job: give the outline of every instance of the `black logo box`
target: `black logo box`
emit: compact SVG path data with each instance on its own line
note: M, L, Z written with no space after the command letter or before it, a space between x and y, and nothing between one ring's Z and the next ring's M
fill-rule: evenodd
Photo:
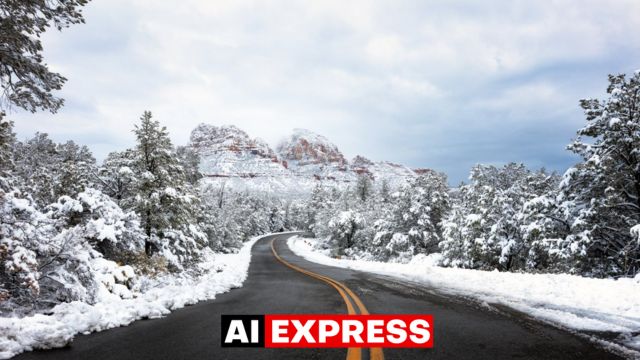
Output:
M264 315L221 315L221 347L237 347L260 348L265 347L265 341L264 337L265 333ZM232 320L241 320L249 341L248 343L244 343L239 340L235 340L230 343L224 343ZM252 337L251 330L251 320L258 320L258 342L250 342Z

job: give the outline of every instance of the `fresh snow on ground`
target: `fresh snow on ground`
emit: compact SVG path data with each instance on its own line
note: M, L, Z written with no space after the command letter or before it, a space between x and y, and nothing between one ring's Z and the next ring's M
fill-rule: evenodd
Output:
M253 238L243 246L237 254L219 254L205 251L203 262L199 265L205 274L195 279L191 278L166 276L160 279L154 279L151 288L143 293L136 294L133 298L124 299L107 289L109 282L103 282L105 288L101 289L98 302L94 305L81 302L62 303L54 307L49 314L38 314L26 317L0 317L0 359L5 359L25 351L66 346L76 334L84 334L127 325L136 320L146 318L159 318L177 309L205 300L213 299L216 295L241 286L247 276L253 244L263 236Z
M358 260L337 259L328 256L326 251L318 250L314 239L296 237L289 238L288 245L294 253L310 261L326 265L376 273L423 284L443 292L477 299L487 304L502 304L540 319L571 329L582 331L613 332L622 334L617 340L627 346L640 350L640 275L633 279L596 279L564 274L529 274L439 267L437 256L417 256L409 263L389 263Z

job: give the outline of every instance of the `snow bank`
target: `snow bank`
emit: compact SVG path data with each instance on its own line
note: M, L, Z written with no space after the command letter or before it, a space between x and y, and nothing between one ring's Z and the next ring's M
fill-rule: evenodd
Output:
M446 293L475 298L487 303L502 304L536 317L568 328L583 331L609 331L622 334L619 339L626 345L640 350L640 336L637 335L640 330L640 275L634 279L595 279L563 274L526 274L438 267L437 260L432 256L416 256L410 263L406 264L336 259L314 248L314 239L293 237L288 240L288 245L294 253L316 263L387 275L424 284Z
M124 299L105 288L99 295L99 301L94 305L79 302L63 303L54 307L48 315L40 314L21 318L9 317L0 317L0 359L7 359L19 353L36 349L44 349L66 346L77 333L86 334L126 325L138 319L162 317L174 310L205 300L213 299L216 295L241 286L247 276L253 244L263 236L250 239L237 254L216 254L211 252L205 253L205 259L200 265L206 274L196 279L168 277L157 280L152 288L136 297Z

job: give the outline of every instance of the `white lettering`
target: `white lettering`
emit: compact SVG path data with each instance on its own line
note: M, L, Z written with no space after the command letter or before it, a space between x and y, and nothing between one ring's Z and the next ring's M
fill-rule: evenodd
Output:
M272 320L272 343L287 343L289 340L289 338L285 336L280 335L286 335L287 333L288 320Z
M247 336L246 331L241 320L231 320L227 334L225 338L225 343L231 343L235 340L239 340L243 343L248 343L249 341Z

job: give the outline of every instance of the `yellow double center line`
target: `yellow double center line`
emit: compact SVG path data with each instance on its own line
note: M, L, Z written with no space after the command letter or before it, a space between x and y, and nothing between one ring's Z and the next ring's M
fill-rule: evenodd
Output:
M355 315L357 314L350 298L354 301L358 308L361 315L368 315L369 313L365 306L357 295L350 289L346 285L327 276L321 275L310 271L290 263L285 260L276 252L274 243L275 239L271 240L271 249L276 259L283 264L290 268L309 276L324 282L336 289L346 303L347 309L349 315ZM362 356L361 348L348 348L347 355L347 360L361 360ZM381 348L370 348L370 360L384 360L384 355Z

